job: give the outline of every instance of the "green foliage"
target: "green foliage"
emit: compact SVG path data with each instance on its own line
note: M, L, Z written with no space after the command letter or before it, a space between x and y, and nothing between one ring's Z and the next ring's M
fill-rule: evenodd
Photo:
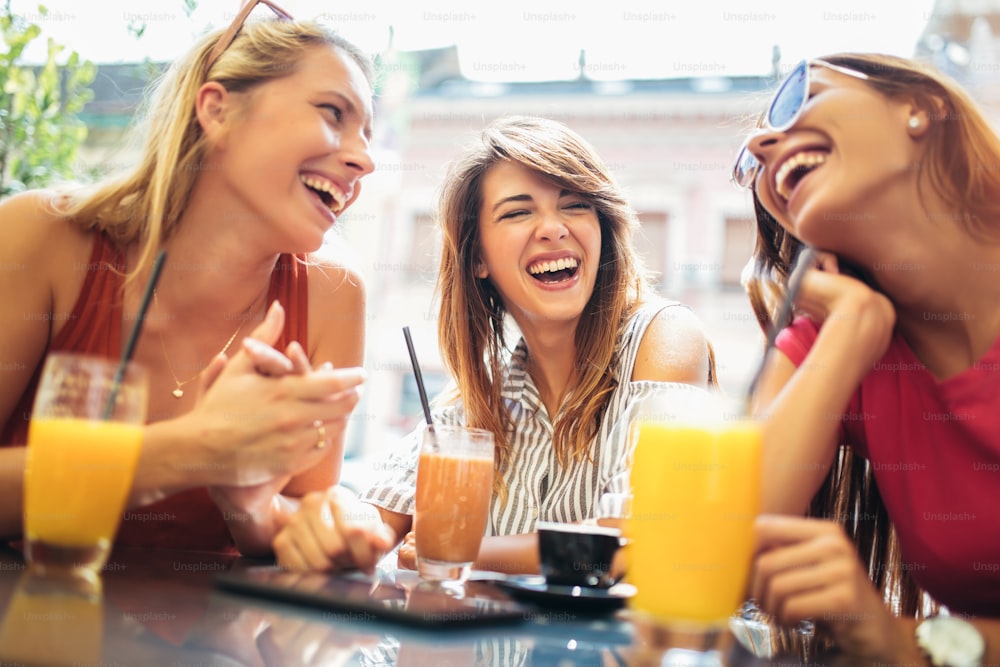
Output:
M92 96L90 86L96 74L96 67L88 61L82 61L76 51L70 51L61 65L58 58L66 49L49 38L47 42L47 56L44 63L29 65L23 63L22 56L27 46L42 34L39 26L11 13L10 0L6 1L0 16L4 50L0 55L0 198L30 188L42 187L59 179L73 177L77 151L87 136L86 126L77 117ZM39 12L43 17L48 11L39 5Z

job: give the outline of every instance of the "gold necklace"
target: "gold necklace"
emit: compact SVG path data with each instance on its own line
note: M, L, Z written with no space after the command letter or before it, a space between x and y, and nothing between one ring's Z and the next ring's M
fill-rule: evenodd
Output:
M174 390L171 392L175 399L181 399L184 395L183 387L193 381L199 378L204 369L199 370L195 375L188 379L183 381L179 380L174 370L168 354L161 331L157 333L161 344L161 348L170 373L176 386ZM251 305L244 317L241 318L241 322L238 328L229 338L221 350L219 354L225 354L243 327L254 305ZM158 302L157 293L154 288L153 293L154 302L158 311L160 308Z

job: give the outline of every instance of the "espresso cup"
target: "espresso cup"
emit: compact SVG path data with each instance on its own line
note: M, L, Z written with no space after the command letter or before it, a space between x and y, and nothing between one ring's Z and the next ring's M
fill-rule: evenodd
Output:
M620 531L615 528L591 525L550 522L536 522L538 535L540 567L547 584L554 586L580 586L598 588L608 588L613 584L612 565L615 555L622 543Z

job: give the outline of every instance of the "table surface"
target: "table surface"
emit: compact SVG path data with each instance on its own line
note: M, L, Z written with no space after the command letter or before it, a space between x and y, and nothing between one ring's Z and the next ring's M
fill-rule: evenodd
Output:
M209 666L387 665L431 667L489 665L598 665L698 665L771 666L855 664L835 656L802 655L799 651L767 657L756 656L729 635L729 647L701 655L675 649L653 650L626 610L602 616L582 615L556 609L533 608L520 622L471 627L418 628L377 619L369 614L338 612L261 599L222 590L215 582L216 573L263 564L259 561L194 552L151 550L115 550L100 577L100 596L90 602L68 596L37 593L38 579L28 572L20 552L0 546L0 665L62 664L116 666L132 665Z

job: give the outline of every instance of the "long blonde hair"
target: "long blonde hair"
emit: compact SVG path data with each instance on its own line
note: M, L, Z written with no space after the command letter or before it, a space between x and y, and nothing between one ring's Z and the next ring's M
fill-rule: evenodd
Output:
M868 85L890 98L910 98L931 117L926 150L917 170L921 178L953 211L952 220L960 229L977 238L998 238L1000 217L1000 138L972 99L957 84L931 68L904 58L875 54L840 54L821 58L827 62L868 74ZM912 615L925 611L924 596L903 566L896 535L881 498L870 464L852 451L848 443L842 443L829 474L811 504L809 515L837 519L853 539L872 580L883 593L896 613ZM787 287L788 277L803 243L783 229L754 195L757 237L746 287L752 306L763 329L768 330ZM846 269L871 284L866 269L845 263ZM791 321L775 323L783 328Z
M70 189L54 200L56 212L73 220L85 230L103 233L121 246L139 242L138 260L129 274L129 279L138 276L150 265L158 247L171 235L184 212L203 163L205 148L204 135L195 114L195 101L198 90L206 81L216 81L232 92L248 91L261 84L293 74L298 63L310 49L322 46L338 49L356 62L372 85L374 80L373 66L368 56L342 37L313 22L271 20L247 23L205 76L205 63L222 30L207 34L184 56L173 62L152 88L138 114L138 121L131 129L142 146L138 166L89 187Z
M595 150L580 136L559 122L541 118L515 116L499 119L487 127L474 145L452 164L439 201L439 220L444 238L437 288L440 298L438 336L444 362L456 382L456 397L461 399L468 425L492 431L496 444L496 488L505 497L501 478L510 460L510 417L501 394L508 351L504 336L506 308L489 279L476 278L476 267L480 260L479 213L482 201L482 180L492 166L502 161L512 161L547 177L560 188L581 195L596 208L601 232L600 264L593 293L578 324L575 337L577 375L562 410L555 417L553 441L558 460L564 465L586 456L617 380L610 370L621 330L648 291L648 283L640 260L633 250L632 239L639 219Z

